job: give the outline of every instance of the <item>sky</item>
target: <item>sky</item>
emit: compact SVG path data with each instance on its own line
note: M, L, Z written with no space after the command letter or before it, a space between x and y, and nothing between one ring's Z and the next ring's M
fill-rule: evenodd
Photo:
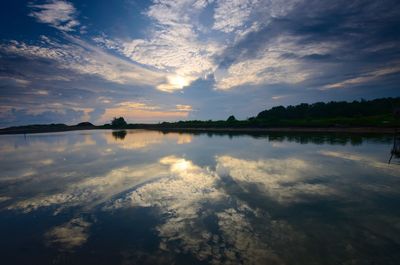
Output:
M294 0L159 0L150 1L126 0L54 0L40 1L6 0L1 2L0 15L0 127L29 124L61 123L72 124L87 121L97 124L109 123L112 118L122 116L130 123L147 123L196 119L209 120L226 119L230 114L242 120L257 115L260 111L279 105L292 105L322 101L353 100L400 96L400 2L396 0L338 0L334 1Z

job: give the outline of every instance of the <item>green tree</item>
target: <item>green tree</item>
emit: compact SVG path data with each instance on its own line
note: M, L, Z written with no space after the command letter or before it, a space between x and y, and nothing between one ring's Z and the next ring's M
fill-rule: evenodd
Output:
M235 122L238 120L232 115L228 117L227 122L230 123Z
M127 124L123 117L119 117L119 118L114 117L112 121L111 122L111 126L114 128L123 128L127 126Z

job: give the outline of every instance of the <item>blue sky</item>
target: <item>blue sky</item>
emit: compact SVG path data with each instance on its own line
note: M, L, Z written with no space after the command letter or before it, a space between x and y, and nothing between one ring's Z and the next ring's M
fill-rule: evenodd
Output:
M44 1L10 1L2 1L0 13L0 127L25 124L61 122L71 124L88 120L97 124L107 123L113 116L123 116L130 122L152 122L194 119L225 119L232 114L241 119L250 117L267 108L278 105L292 105L304 102L365 99L400 95L400 2L361 0L350 1L260 0L179 0L135 1L131 0L69 1L52 0Z

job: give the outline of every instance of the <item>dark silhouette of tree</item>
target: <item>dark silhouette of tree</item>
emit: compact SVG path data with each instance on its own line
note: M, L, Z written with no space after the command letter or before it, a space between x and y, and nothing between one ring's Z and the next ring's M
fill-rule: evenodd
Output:
M88 122L83 122L79 123L75 126L82 127L93 127L94 125L92 123Z
M272 120L310 119L311 118L334 118L341 117L352 118L370 116L388 114L392 113L394 107L400 105L400 98L380 98L382 99L366 100L363 99L359 101L347 102L343 101L337 102L332 101L327 103L321 102L310 104L304 103L294 106L286 106L288 107L280 106L274 107L268 110L264 110L257 115L257 119Z
M123 128L127 126L127 124L123 117L119 117L119 118L114 117L112 121L111 122L111 126L114 128Z
M238 120L232 115L228 117L227 122L230 123L236 122Z

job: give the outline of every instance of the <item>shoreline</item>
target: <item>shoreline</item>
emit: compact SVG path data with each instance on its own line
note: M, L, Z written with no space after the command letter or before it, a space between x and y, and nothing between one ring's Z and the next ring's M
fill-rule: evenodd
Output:
M364 133L383 134L391 134L400 131L400 128L392 127L281 127L259 128L186 128L165 128L147 127L125 128L116 128L92 127L88 127L68 126L70 127L56 128L26 129L20 129L16 128L8 129L0 129L0 135L25 134L47 133L58 132L84 130L131 130L140 129L165 132L182 132L205 133L209 132L226 133L258 133L279 132L310 133L343 133L360 134Z
M337 127L273 127L269 128L166 128L148 129L150 130L154 130L170 132L210 132L245 133L252 133L275 132L295 132L324 133L374 133L378 134L383 133L385 134L390 133L394 133L400 130L399 128L395 128L393 127L389 128L373 127L345 127L341 128Z

